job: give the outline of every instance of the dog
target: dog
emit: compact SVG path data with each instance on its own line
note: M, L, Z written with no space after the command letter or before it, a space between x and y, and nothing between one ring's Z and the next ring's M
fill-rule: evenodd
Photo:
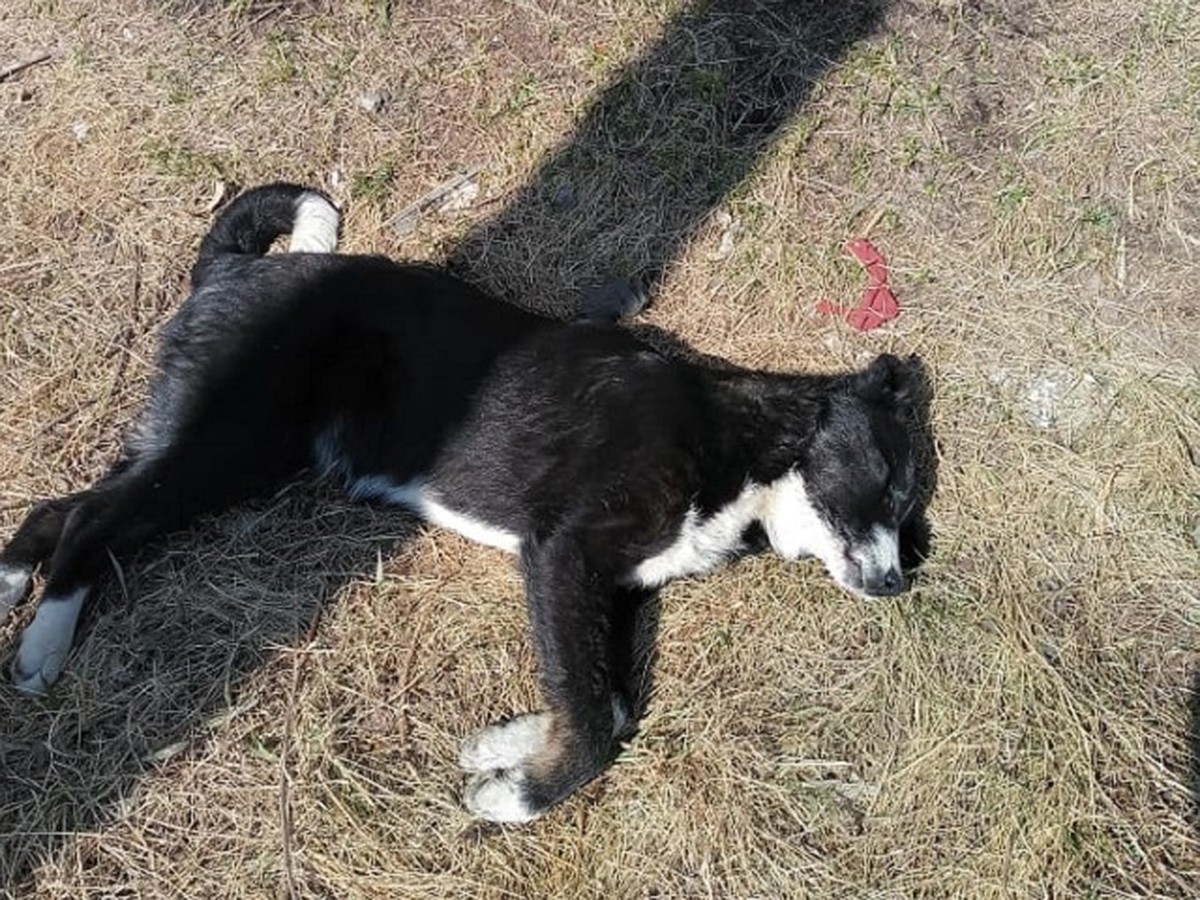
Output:
M26 694L47 692L64 667L81 607L112 561L196 517L272 491L311 468L343 482L353 497L405 506L426 521L519 556L546 708L481 729L461 746L465 807L487 821L526 822L537 818L602 772L633 725L629 639L615 624L623 609L675 578L703 573L743 553L769 548L790 560L815 556L843 589L871 598L903 591L899 532L910 521L918 493L909 421L918 379L913 362L882 354L863 370L838 374L783 374L704 364L658 351L616 322L641 308L641 297L622 291L594 294L575 321L553 321L500 301L441 269L336 252L340 214L319 190L279 183L244 192L220 213L201 244L192 275L192 292L165 329L147 402L127 434L119 460L89 489L34 506L0 555L0 616L26 597L38 566L45 574L44 594L12 660L12 680ZM275 239L290 233L289 253L268 253Z

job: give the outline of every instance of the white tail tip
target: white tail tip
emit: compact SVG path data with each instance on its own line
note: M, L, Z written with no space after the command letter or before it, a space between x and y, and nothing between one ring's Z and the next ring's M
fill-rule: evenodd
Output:
M289 252L304 252L327 253L332 252L336 249L340 216L338 211L328 200L316 193L309 192L302 195L296 205L295 220L288 248Z

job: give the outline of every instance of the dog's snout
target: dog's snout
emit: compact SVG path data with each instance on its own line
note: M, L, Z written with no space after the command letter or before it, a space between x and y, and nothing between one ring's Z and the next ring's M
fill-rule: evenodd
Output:
M864 585L866 592L874 596L893 596L901 593L904 587L904 578L900 571L894 567L869 578Z

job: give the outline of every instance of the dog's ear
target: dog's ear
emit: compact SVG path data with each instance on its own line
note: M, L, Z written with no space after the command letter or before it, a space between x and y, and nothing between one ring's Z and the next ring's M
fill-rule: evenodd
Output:
M912 405L920 385L920 375L913 359L903 360L891 354L880 354L868 368L855 376L855 389L859 395L868 401L887 404L899 407L908 407Z

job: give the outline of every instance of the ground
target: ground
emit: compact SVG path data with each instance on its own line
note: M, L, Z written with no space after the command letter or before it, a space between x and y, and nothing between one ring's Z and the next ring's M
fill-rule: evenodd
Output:
M0 686L0 892L19 897L1195 897L1200 891L1194 679L1200 660L1200 330L1194 292L1200 244L1200 10L1192 0L878 0L854 3L646 0L370 0L296 3L9 0L0 11L0 69L45 50L52 56L0 81L0 538L8 537L31 500L83 487L104 468L147 385L156 333L186 292L188 266L222 191L282 178L324 185L345 207L344 248L443 261L521 304L565 315L582 289L611 276L644 275L654 295L648 321L740 364L823 371L859 364L881 350L921 356L933 382L933 549L911 592L891 602L863 602L841 593L815 566L758 557L664 591L649 712L611 772L531 828L479 828L460 807L457 743L478 726L538 703L517 573L504 555L303 485L195 527L123 566L86 620L60 685L41 702ZM867 232L889 258L902 316L868 335L815 311L819 299L853 300L864 280L843 244ZM441 182L473 173L454 201L400 215ZM0 627L6 656L27 609Z

